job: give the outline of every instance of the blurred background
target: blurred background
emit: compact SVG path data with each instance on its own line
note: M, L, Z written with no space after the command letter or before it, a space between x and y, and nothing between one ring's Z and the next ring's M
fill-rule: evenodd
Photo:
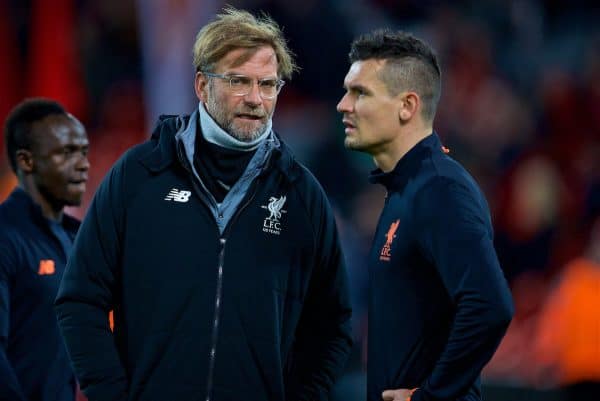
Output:
M281 25L302 69L280 94L273 126L321 181L336 210L347 258L355 314L354 331L356 346L346 372L336 388L334 400L364 400L367 276L365 259L383 202L384 189L368 184L366 177L374 165L369 157L343 150L344 129L335 107L343 93L342 82L348 67L347 55L352 37L381 26L410 31L427 40L438 52L443 72L443 94L434 126L453 157L463 163L484 190L493 213L497 251L516 303L516 315L498 352L483 373L486 400L566 400L588 395L600 400L600 204L600 8L595 1L489 0L480 1L390 0L249 0L227 2L239 8L267 12ZM95 189L111 165L127 148L148 138L158 114L190 113L196 106L190 50L197 31L222 8L225 2L213 0L0 0L0 122L23 97L42 96L58 99L86 125L90 139L91 178L83 207L69 211L82 218ZM9 168L2 139L0 146L0 202L17 183Z

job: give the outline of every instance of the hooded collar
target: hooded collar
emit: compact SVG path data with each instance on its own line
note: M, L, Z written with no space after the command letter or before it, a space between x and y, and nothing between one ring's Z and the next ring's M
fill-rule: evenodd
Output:
M185 138L192 138L191 147L192 151L191 155L193 158L193 146L198 124L199 113L197 109L190 115L160 115L150 140L155 143L151 150L141 155L138 159L148 170L154 173L158 173L169 167L173 162L186 163L189 144L185 144ZM271 154L269 163L282 171L288 178L293 179L298 174L294 161L294 157L289 149L275 131L271 130L263 145L270 147Z
M242 151L252 151L258 148L264 140L270 137L272 126L272 119L268 120L265 130L259 137L249 142L244 142L237 139L230 135L217 124L207 111L204 103L200 102L198 106L199 116L199 121L201 133L207 141L214 144L228 149Z
M182 162L189 167L197 178L199 177L193 163L194 157L194 153L196 149L195 144L197 136L203 134L200 130L200 113L196 110L190 117L187 126L181 129L176 133L175 138L179 152L179 159L185 158ZM272 132L269 132L267 137L261 140L258 144L257 150L249 164L247 169L252 170L262 170L268 161L272 151L280 146L279 139L274 136Z

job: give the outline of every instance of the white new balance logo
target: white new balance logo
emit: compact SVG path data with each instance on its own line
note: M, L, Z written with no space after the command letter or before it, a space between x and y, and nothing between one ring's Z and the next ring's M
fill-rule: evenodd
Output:
M191 196L191 191L180 190L173 188L167 195L164 199L164 200L168 201L172 200L176 202L180 202L184 203L189 201L189 197Z

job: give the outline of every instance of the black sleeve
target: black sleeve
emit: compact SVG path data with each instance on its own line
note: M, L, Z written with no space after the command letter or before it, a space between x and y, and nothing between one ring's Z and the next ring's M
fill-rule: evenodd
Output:
M469 387L478 377L483 367L491 358L505 333L513 314L512 298L506 281L500 267L493 244L492 231L487 204L473 189L446 178L436 178L418 195L416 203L416 217L419 222L418 241L422 250L435 266L456 308L456 313L446 346L428 378L413 395L412 401L454 400L467 391Z
M108 311L114 308L116 280L119 269L121 234L123 225L124 201L122 178L123 165L121 161L109 173L97 191L87 214L80 228L59 289L55 305L59 326L64 337L71 361L82 390L90 401L125 401L128 397L128 382L114 342L114 338L109 326Z
M13 248L9 243L7 239L0 238L0 400L7 400L24 401L26 400L16 375L7 356L7 348L9 331L10 313L10 294L9 290L10 286L10 278L16 270L17 260L16 262L17 255Z
M340 375L352 347L351 326L351 313L344 257L340 245L334 215L322 189L318 186L318 194L306 205L313 220L316 255L313 270L296 333L292 368L290 373L291 381L286 387L287 397L290 401L305 401L327 400L335 379Z

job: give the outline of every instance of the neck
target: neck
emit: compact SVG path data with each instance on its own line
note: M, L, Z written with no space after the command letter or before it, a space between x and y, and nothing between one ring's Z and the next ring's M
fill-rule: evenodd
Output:
M56 221L58 222L62 221L64 208L62 205L58 206L54 204L44 196L37 186L29 179L25 179L19 182L19 187L21 188L30 196L35 204L39 205L42 211L43 216L50 220Z
M199 111L200 125L202 134L207 141L214 144L231 150L248 151L252 151L258 148L258 147L271 131L272 123L270 119L265 130L259 137L251 141L244 142L235 138L219 126L206 109L204 104L201 102L198 107Z
M389 172L393 170L399 161L403 157L417 144L432 133L432 126L423 126L418 129L414 129L397 135L395 140L388 145L385 149L373 155L375 165L384 172Z

